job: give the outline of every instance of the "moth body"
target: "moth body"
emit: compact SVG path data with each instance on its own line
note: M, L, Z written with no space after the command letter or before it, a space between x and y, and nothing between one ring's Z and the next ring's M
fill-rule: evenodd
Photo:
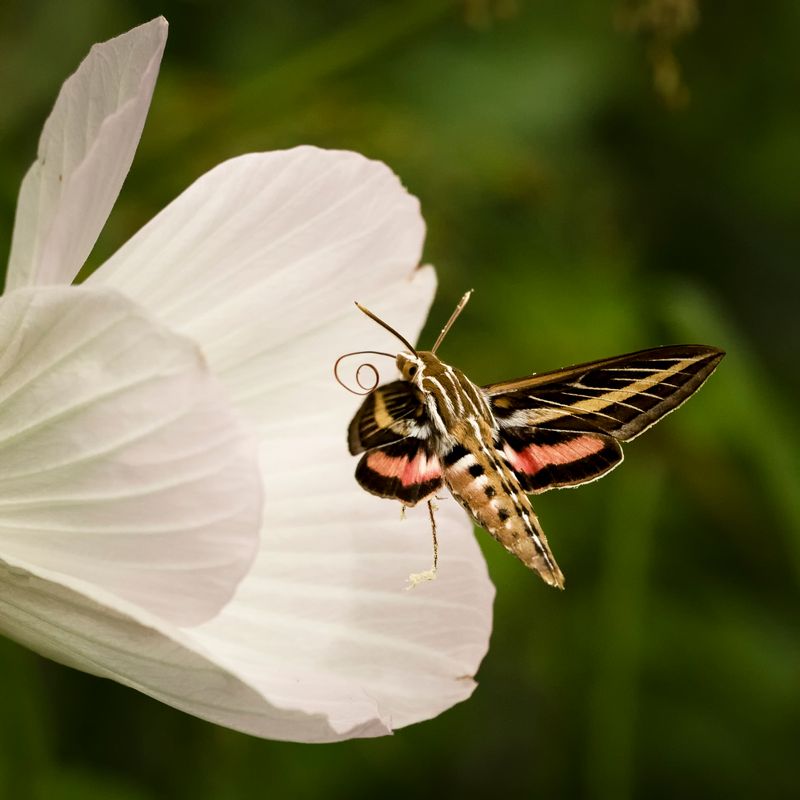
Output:
M604 359L482 387L477 386L459 370L441 361L434 352L469 296L465 295L431 351L417 351L392 329L363 307L359 308L400 338L409 349L395 357L402 379L370 389L349 427L350 454L363 454L356 469L356 479L369 493L397 499L408 507L431 498L445 485L476 522L528 567L537 571L548 584L563 587L564 580L527 495L595 480L616 467L624 459L620 443L630 441L686 401L708 378L725 354L719 349L702 345L665 346Z
M528 499L503 454L496 447L498 426L483 390L470 381L461 371L443 362L431 352L422 351L414 355L402 353L397 356L397 366L406 381L417 389L429 422L428 430L416 425L413 434L426 436L429 455L419 456L405 465L400 482L407 475L412 481L422 473L429 473L433 455L440 466L439 478L479 525L530 568L535 569L549 585L563 587L563 577ZM401 467L403 460L393 461L377 454L365 462L373 471L391 475ZM402 501L408 506L414 505L430 496L417 496ZM375 489L373 482L367 479L361 483L371 492ZM383 412L387 404L380 398L374 405Z

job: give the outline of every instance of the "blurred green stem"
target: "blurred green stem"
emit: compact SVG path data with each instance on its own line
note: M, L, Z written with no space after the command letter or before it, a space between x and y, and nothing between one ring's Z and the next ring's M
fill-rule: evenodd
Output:
M639 454L639 465L615 476L609 524L606 528L606 553L604 569L598 591L595 666L595 680L589 704L586 785L586 796L600 800L625 800L633 795L635 774L635 735L637 698L648 585L648 569L656 512L663 482L663 473L659 467L642 463L644 454Z

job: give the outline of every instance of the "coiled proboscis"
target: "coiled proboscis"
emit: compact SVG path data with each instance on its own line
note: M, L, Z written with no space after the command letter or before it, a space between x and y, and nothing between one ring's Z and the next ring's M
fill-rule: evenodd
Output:
M355 382L359 389L355 389L350 386L340 377L339 372L340 363L345 359L354 356L371 354L374 355L379 355L395 359L394 355L390 353L379 351L369 351L354 351L341 355L336 361L334 365L334 376L338 383L348 391L359 396L364 396L369 394L376 389L380 382L380 373L376 366L370 362L363 362L356 368L355 375ZM364 369L371 370L373 383L367 384L362 381L361 374Z

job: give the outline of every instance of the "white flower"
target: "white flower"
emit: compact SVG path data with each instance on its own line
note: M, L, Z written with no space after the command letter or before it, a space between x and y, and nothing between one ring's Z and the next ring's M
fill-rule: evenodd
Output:
M245 156L223 163L193 184L79 287L69 285L92 248L126 175L143 126L166 38L167 23L160 18L95 48L64 86L40 139L39 154L20 191L7 284L0 314L0 630L57 661L115 680L200 717L260 736L310 742L376 735L435 715L468 696L491 629L492 588L465 515L446 501L440 509L440 579L411 592L403 591L405 577L428 564L431 543L426 514L415 510L401 522L398 505L369 496L356 485L345 443L346 426L357 402L332 380L334 358L348 350L395 347L390 337L354 309L353 299L367 304L410 337L418 335L435 288L432 268L417 269L425 230L416 202L386 167L355 154L306 148Z

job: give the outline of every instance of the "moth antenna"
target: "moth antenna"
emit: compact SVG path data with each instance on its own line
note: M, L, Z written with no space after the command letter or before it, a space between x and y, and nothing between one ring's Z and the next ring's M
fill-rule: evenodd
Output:
M418 355L414 347L399 333L385 322L378 317L372 312L357 302L354 303L362 312L380 325L385 329L391 333L403 343L408 349L412 353L416 356ZM364 351L367 352L376 352L374 351Z
M470 289L462 297L448 321L440 333L431 351L431 352L435 354L438 348L454 323L468 302L474 290Z
M339 374L339 366L341 361L349 357L367 354L374 354L388 357L394 360L395 356L392 354L380 351L354 351L342 355L334 362L334 376L337 382L348 391L359 396L363 396L372 392L378 385L380 381L380 374L377 368L371 362L364 362L357 367L355 374L355 382L359 389L354 389L347 385L342 379ZM360 374L363 369L367 369L371 370L374 382L370 385L363 383Z

